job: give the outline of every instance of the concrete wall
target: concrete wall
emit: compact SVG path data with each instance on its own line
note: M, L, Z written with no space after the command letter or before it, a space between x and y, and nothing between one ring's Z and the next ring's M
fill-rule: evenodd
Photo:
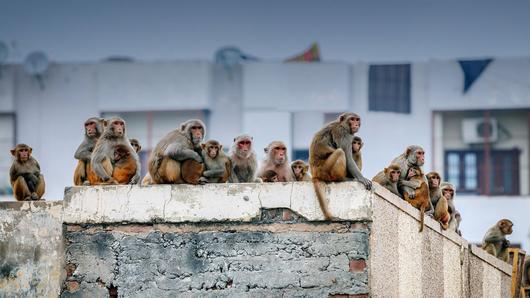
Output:
M64 253L62 215L62 202L1 202L0 207L0 297L57 297L61 290L61 282L64 278Z
M311 183L227 184L196 186L187 185L76 187L67 189L63 202L0 203L0 215L8 221L1 225L0 246L5 251L1 264L0 289L6 293L24 293L31 297L56 296L60 288L62 297L150 296L171 297L184 295L216 297L239 296L248 297L293 296L418 297L507 297L510 291L511 267L473 247L453 232L441 231L438 223L427 217L424 233L418 233L418 211L376 184L374 191L367 191L357 182L327 184L326 191L331 213L337 218L330 222L324 221Z

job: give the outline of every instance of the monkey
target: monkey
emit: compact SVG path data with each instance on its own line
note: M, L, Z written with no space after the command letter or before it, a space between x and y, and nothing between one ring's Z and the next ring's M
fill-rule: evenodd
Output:
M273 170L268 170L263 173L262 174L260 178L261 178L263 182L280 182L278 176L278 174Z
M14 149L9 150L14 158L10 171L10 182L13 189L13 193L16 200L19 201L40 200L45 192L45 183L44 178L40 171L40 166L37 160L31 156L32 152L32 148L25 144L17 144Z
M218 141L214 140L209 140L201 144L202 152L202 156L204 161L205 169L200 179L202 183L223 183L227 182L231 174L232 168L232 164L230 159L225 154L222 149L222 145Z
M420 185L415 191L415 196L412 198L410 198L408 192L403 193L405 200L416 208L420 210L420 228L419 232L422 232L424 227L424 218L425 212L429 206L430 202L428 184L425 182L424 175L420 167L416 166L410 166L407 175L408 180L416 181Z
M434 171L430 172L426 175L429 187L430 198L432 205L432 206L436 206L440 197L442 195L440 187L441 179L440 175L437 172Z
M523 268L522 279L522 285L525 287L529 287L530 285L530 255L526 255L524 262Z
M311 181L311 177L309 173L308 174L309 166L302 160L296 160L291 163L291 169L293 173L296 182L297 181Z
M362 140L359 136L354 136L352 144L352 150L353 158L356 164L360 171L362 171L362 161L361 148L362 148L364 144Z
M162 138L151 153L148 161L149 169L149 174L151 178L152 184L180 184L184 183L193 184L198 184L204 169L203 159L200 154L201 150L200 145L204 138L206 133L206 126L200 119L192 119L180 124L179 128L172 131Z
M255 152L252 148L253 139L250 135L244 134L236 137L230 151L229 157L232 163L232 172L228 182L233 183L261 182L261 178L256 178L257 161Z
M269 170L273 170L277 173L279 182L290 182L295 181L294 175L290 167L289 162L287 151L286 147L284 143L280 141L272 141L264 150L266 156L258 172L258 176L262 177L265 172Z
M400 197L401 196L398 190L397 184L400 176L401 172L400 168L398 164L391 164L386 168L384 168L383 173L384 171L384 176L382 177L378 175L374 176L372 180L373 181L378 183L382 186L389 190L391 192Z
M74 158L78 160L76 168L74 172L74 185L80 186L81 185L90 185L87 174L89 166L91 155L97 141L101 135L103 131L104 125L104 119L97 117L93 117L86 120L84 124L84 139L74 154Z
M448 201L448 200L445 195L441 195L435 205L434 216L435 220L439 221L443 230L447 230L449 227L449 222L451 218L451 216L449 212Z
M91 185L106 184L138 184L140 177L140 163L139 158L126 136L126 125L124 120L118 116L105 120L106 125L102 135L98 140L92 154L91 163L91 173L88 175ZM118 155L129 162L116 163L112 164L116 156L115 150L126 152L118 152ZM127 160L132 158L132 162Z
M134 138L130 138L132 139L129 139L129 141L131 145L137 154L138 153L140 152L142 148L138 140Z
M456 209L454 203L454 198L455 190L454 186L450 183L446 182L442 182L440 185L440 191L443 197L447 199L448 208L448 212L450 216L449 223L449 229L454 231L461 236L461 231L459 230L459 226L461 219L461 215Z
M353 159L352 146L354 135L359 129L361 125L361 118L356 114L347 112L342 114L335 120L326 125L314 135L309 150L309 163L315 191L322 211L326 219L330 220L332 216L328 209L321 184L318 182L338 182L347 180L353 178L363 184L366 189L371 189L371 181L365 178L361 173Z
M510 220L506 219L501 219L493 226L487 231L482 241L482 247L485 251L503 261L508 262L508 247L510 246L510 242L506 239L506 235L512 234L512 230L513 224Z

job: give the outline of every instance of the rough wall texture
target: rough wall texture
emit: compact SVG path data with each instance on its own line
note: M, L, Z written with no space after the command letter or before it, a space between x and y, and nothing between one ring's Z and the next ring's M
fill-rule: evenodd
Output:
M330 295L360 295L369 294L367 266L369 229L365 224L339 223L306 223L298 221L283 221L285 210L280 221L271 223L261 222L246 224L186 224L107 226L70 226L66 234L67 242L67 267L71 268L62 297L102 297L116 292L120 297L180 297L185 296L208 297L227 297L231 296L246 297L326 297Z
M62 216L62 202L2 202L0 206L0 297L57 297L60 292L60 286L63 275L63 262L64 258Z

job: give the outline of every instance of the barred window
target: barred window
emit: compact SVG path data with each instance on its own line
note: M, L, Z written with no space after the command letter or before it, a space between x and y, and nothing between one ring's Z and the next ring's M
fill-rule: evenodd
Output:
M398 65L371 65L369 69L369 111L380 111L402 113L410 114L411 88L411 73L410 64L402 64Z

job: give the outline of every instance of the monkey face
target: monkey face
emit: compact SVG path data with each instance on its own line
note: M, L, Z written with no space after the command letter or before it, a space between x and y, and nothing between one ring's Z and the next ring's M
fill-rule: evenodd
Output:
M87 121L85 124L85 134L89 137L94 137L96 136L98 132L97 127L97 123L94 121Z
M112 129L114 133L114 135L120 137L124 135L125 131L125 124L123 121L119 120L114 120L111 124Z
M31 151L32 151L31 147L30 147L26 145L18 145L15 147L16 148L11 150L12 155L15 156L15 157L18 161L23 162L27 161L31 155Z
M279 180L278 181L278 176L277 175L270 178L271 183L272 182L278 182Z
M252 142L250 139L242 139L237 142L237 153L242 157L248 157L249 153L250 155Z
M442 194L445 198L449 200L453 199L454 193L454 191L453 190L449 188L446 188L442 190Z
M210 158L215 159L217 156L219 152L220 148L220 146L214 145L209 145L211 146L207 147L207 153Z
M398 182L399 178L401 174L401 171L399 170L391 170L389 176L389 180L393 183Z
M416 150L415 155L416 159L416 163L418 166L422 166L424 164L425 160L425 154L423 150Z
M510 220L504 219L502 220L500 220L498 224L499 227L503 233L503 234L507 235L512 234L512 230L513 224Z
M297 176L301 174L303 170L304 166L300 164L294 164L292 167L292 169L295 175L297 175Z
M357 140L354 140L352 143L352 144L353 153L355 153L359 152L362 146L362 142Z
M431 174L433 175L428 175L428 177L429 187L434 188L435 188L439 187L440 183L440 176L439 176L436 174Z
M271 153L275 164L281 165L281 164L285 163L286 159L286 147L282 145L278 145L274 147L273 146Z
M352 134L356 133L359 129L361 125L361 119L359 116L355 115L348 118L348 121L350 128Z
M200 143L203 139L204 135L204 131L202 126L197 124L198 125L195 125L191 126L190 131L193 143L196 144Z

